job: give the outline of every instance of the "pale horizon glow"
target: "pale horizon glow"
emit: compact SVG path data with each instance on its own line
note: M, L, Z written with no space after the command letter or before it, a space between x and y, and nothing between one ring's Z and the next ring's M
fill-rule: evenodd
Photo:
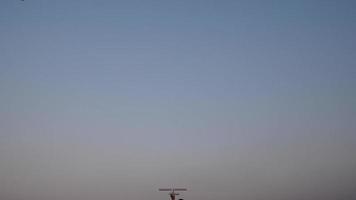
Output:
M63 0L59 1L37 0L1 0L0 5L0 200L168 200L169 196L157 189L164 187L189 188L179 197L188 200L313 200L356 199L356 2L346 0L336 1L307 0L295 1L171 1Z

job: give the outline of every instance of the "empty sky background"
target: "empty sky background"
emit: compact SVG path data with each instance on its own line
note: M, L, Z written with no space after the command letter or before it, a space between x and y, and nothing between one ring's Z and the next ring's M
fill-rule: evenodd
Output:
M356 199L356 1L301 0L297 1L180 1L57 0L0 0L0 200L167 200L169 195L157 191L159 187L186 187L190 190L182 196L188 200L312 200Z

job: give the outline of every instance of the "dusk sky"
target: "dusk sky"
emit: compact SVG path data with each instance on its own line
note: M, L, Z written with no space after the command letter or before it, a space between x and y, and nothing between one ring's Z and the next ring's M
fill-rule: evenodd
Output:
M161 187L187 187L188 191L177 197L189 200L356 200L356 1L338 0L283 0L277 1L177 0L131 1L109 0L0 0L0 200L169 200L168 194L157 190Z

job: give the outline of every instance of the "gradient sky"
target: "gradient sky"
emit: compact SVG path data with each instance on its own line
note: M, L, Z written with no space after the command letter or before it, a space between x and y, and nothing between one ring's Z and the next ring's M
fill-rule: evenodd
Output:
M301 0L297 1L180 1L57 0L0 0L0 200L168 200L168 195L157 191L159 187L186 187L190 189L181 196L187 200L315 200L356 199L356 1Z

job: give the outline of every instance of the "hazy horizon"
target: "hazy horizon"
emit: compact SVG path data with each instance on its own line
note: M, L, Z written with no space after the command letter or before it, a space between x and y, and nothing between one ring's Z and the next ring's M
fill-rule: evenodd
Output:
M187 200L315 200L356 199L356 1L307 0L293 1L223 1L198 0L166 1L62 0L58 1L38 0L0 0L0 200L168 200L168 195L157 190L161 187L185 187L189 190L178 197Z

